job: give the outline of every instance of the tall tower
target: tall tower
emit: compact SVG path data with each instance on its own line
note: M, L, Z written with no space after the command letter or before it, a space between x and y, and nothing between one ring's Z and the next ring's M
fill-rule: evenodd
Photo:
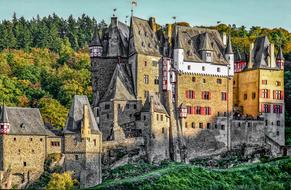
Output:
M8 134L10 129L10 125L8 119L6 110L6 106L2 105L4 106L0 107L0 133L1 135Z
M230 35L229 34L227 41L227 45L225 51L225 57L228 62L229 66L229 75L234 75L234 53L232 48L231 39Z
M283 70L284 68L284 58L281 46L279 49L279 53L278 51L276 62L278 67Z
M91 62L93 58L100 57L103 55L103 47L101 43L97 29L97 27L96 27L94 32L92 40L89 45L90 52L90 56L91 60Z

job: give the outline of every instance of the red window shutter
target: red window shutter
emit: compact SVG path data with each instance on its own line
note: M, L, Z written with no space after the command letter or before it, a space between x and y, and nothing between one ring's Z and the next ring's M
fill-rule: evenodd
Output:
M262 84L264 84L264 80L262 80Z
M270 90L267 90L267 98L270 98Z
M203 107L201 107L201 115L205 115L205 108Z
M201 99L204 99L204 92L202 92L201 97Z
M261 98L263 98L263 90L261 88L260 91Z
M185 93L187 99L188 97L188 91L186 89Z
M209 115L211 115L211 107L207 108L209 109Z
M196 114L196 107L195 106L193 108L194 110L193 114Z
M193 99L195 99L195 91L193 91Z
M211 92L209 92L209 101L211 98Z
M262 102L261 107L261 112L264 113L264 104Z
M224 93L226 94L226 100L228 100L228 93Z
M195 108L191 107L191 112L192 116L194 113L194 109Z

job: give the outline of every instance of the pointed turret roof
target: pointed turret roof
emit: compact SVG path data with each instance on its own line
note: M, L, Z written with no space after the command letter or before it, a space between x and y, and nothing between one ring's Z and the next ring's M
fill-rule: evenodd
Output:
M242 61L242 57L240 52L239 49L237 49L235 55L235 61Z
M213 51L213 47L212 47L210 38L208 33L206 32L200 35L200 43L201 41L199 51L206 51L204 50L209 51Z
M277 60L284 60L283 52L281 47L280 46L277 56Z
M98 33L97 26L95 26L93 37L89 45L89 47L94 46L102 46L102 44Z
M225 54L233 54L232 44L231 43L231 39L230 35L228 35L228 39L227 44L225 51Z
M6 105L5 107L4 105L0 107L0 123L9 123L9 122L7 114Z
M83 113L84 109L84 105L90 105L90 104L87 97L88 96L76 95L75 94L73 102L71 106L69 114L67 120L66 125L64 129L64 133L79 132L80 132L84 114ZM89 107L89 122L92 134L93 133L100 133L98 126L91 108Z
M132 82L127 74L127 73L123 65L119 64L117 64L109 85L107 90L101 100L101 102L109 101L114 100L135 100L135 97L133 91Z

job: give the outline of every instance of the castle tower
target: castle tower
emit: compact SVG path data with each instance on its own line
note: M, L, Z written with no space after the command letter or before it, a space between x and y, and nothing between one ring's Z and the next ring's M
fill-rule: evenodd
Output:
M281 46L279 49L279 53L278 51L276 62L278 67L283 70L284 68L284 58Z
M232 47L230 34L228 37L227 45L225 51L225 57L229 64L229 75L233 75L234 73L234 53Z
M90 56L91 59L98 57L101 57L103 53L103 47L101 43L97 29L97 26L94 31L93 37L91 43L89 44Z
M213 49L209 36L210 35L206 32L204 33L200 36L201 42L199 50L200 54L201 52L202 60L205 62L211 62L213 61L213 57L212 52L213 54Z
M2 105L4 106L0 107L0 134L3 135L8 134L10 130L10 125L7 115L6 106Z
M102 182L101 171L101 163L102 141L102 135L98 127L86 96L75 96L72 104L64 131L64 149L65 159L64 163L66 171L72 171L77 178L79 179L81 188L87 188L92 187L97 185Z

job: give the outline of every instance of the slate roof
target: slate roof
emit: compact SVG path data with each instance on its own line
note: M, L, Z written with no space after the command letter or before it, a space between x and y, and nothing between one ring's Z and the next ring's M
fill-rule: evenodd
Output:
M134 100L136 99L134 95L133 87L132 82L126 71L125 65L123 64L117 64L111 80L107 90L101 100L101 102L110 101L114 99L115 100Z
M35 108L28 108L14 107L10 107L2 106L1 111L0 109L1 115L0 113L2 121L4 116L4 121L9 122L10 126L10 130L9 134L14 135L38 135L51 136L55 136L52 132L45 128L45 126L41 115L39 109Z
M161 102L159 98L156 94L151 94L153 95L148 96L142 109L141 112L150 112L151 106L151 100L152 100L154 111L154 112L163 113L167 115L168 115L168 114L164 106Z
M226 48L221 39L220 35L217 30L213 30L204 28L193 27L177 26L176 33L177 31L176 38L178 35L178 40L176 40L176 44L174 45L180 47L185 50L184 51L184 56L186 61L203 62L202 57L201 50L206 50L213 51L213 63L220 64L228 64L227 60L224 57L225 48Z
M80 132L83 119L83 107L84 105L88 105L89 107L89 112L90 116L89 120L92 134L93 133L100 133L98 126L91 108L87 96L75 95L74 98L73 102L71 106L69 114L67 120L66 125L64 129L64 133L69 133Z
M130 47L134 49L133 52L134 52L147 55L157 56L161 56L160 49L160 42L159 42L157 33L152 30L148 21L136 17L132 17L131 23L132 23L131 27L132 31L132 36L131 40L134 40L133 47Z
M275 56L273 55L269 55L269 51L268 51L270 47L271 43L269 41L267 36L261 36L263 37L258 37L255 41L253 50L252 51L253 59L252 57L253 63L253 68L270 68L267 61L268 56Z
M0 123L8 123L8 118L6 108L6 106L1 106L0 109Z
M282 53L282 48L280 47L277 55L277 59L280 60L284 60L283 51Z
M116 56L127 57L128 53L128 47L129 31L129 27L125 24L121 22L117 21L117 26L113 26L111 23L110 25L104 32L102 40L103 50L104 56L112 57Z
M89 47L94 46L102 46L100 38L98 33L97 26L94 30L93 38L92 39L89 45Z
M232 47L231 38L229 34L227 41L227 44L225 52L225 54L234 54L233 51Z

